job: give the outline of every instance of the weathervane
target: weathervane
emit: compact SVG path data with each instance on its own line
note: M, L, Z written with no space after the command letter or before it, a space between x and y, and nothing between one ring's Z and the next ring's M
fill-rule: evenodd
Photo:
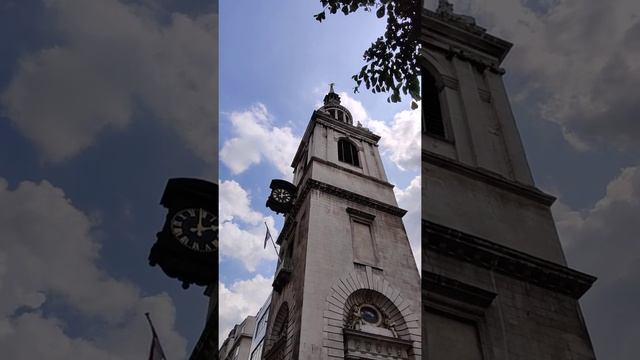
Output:
M439 0L438 5L438 7L436 11L441 14L444 13L449 15L453 14L453 4L452 4L447 0Z

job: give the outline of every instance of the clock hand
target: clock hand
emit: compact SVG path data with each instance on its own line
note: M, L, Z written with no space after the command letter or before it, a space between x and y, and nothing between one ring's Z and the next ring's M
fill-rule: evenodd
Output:
M203 217L202 212L204 211L200 208L199 210L198 208L198 222L196 227L194 228L190 228L190 231L198 233L197 234L197 236L202 236L202 228L203 230L202 221Z
M218 228L218 226L214 225L212 225L208 227L204 227L201 229L205 230L209 230L216 231Z

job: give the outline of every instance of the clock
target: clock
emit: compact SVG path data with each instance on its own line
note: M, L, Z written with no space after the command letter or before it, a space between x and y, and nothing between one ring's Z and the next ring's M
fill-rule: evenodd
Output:
M270 187L272 190L270 195L267 201L266 206L277 213L281 213L285 214L289 212L293 206L297 190L297 187L291 183L287 181L279 179L275 179L271 181Z
M194 283L200 286L207 286L218 283L218 185L204 180L188 178L173 178L168 181L161 199L161 203L168 211L161 231L156 234L157 241L151 249L148 263L152 266L158 265L167 276L181 280L183 288L188 288L190 284Z
M286 204L291 202L293 195L289 192L286 190L282 188L278 188L273 190L273 192L272 196L274 200L282 204Z
M215 251L218 247L218 217L202 208L190 208L183 209L175 213L171 220L171 234L178 240L180 244L191 250L208 253Z

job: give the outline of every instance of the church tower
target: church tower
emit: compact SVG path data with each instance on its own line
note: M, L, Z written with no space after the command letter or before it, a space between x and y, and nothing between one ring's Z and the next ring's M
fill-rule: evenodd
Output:
M388 182L378 149L379 137L359 124L354 124L349 110L342 106L332 86L324 101L324 105L313 113L292 163L296 196L277 241L280 246L280 257L273 283L274 288L267 325L263 359L421 359L420 297L420 278L402 220L406 211L399 208L393 192L393 185Z
M441 0L436 11L424 9L421 18L421 49L423 127L422 148L423 197L422 202L422 294L423 350L428 360L595 359L589 336L583 320L578 301L596 279L567 267L550 209L555 199L535 187L503 83L504 70L500 66L512 44L488 34L471 17L455 14L450 3Z

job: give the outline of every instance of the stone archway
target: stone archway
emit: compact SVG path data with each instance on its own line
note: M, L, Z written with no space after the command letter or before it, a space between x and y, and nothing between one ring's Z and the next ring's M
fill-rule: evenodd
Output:
M288 340L289 320L289 308L287 302L284 302L280 307L274 319L270 334L268 336L268 347L265 352L265 359L270 360L281 360L285 358L287 344Z
M409 344L410 350L406 356L410 359L421 359L421 330L419 324L420 315L419 308L414 302L404 298L400 292L396 289L381 275L373 274L370 267L365 271L355 271L338 280L331 288L331 292L327 299L327 307L323 314L325 320L323 331L324 338L323 349L324 358L337 358L344 359L345 353L345 335L353 331L346 326L349 310L358 302L363 301L362 297L367 295L366 301L372 301L380 307L396 326L395 330L399 343Z

